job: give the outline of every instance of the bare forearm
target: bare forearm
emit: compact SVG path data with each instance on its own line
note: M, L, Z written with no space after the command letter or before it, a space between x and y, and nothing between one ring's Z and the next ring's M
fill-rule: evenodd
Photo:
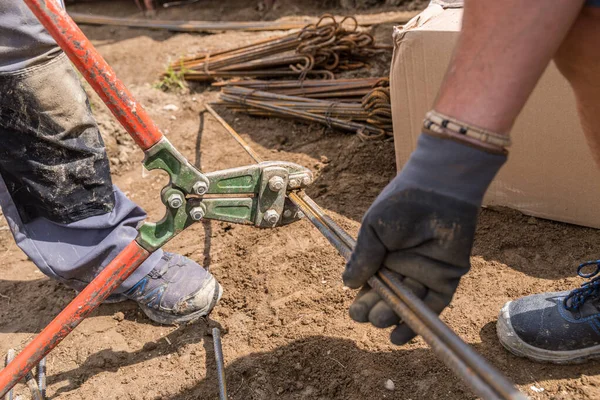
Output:
M434 107L439 112L494 132L508 134L515 120L543 72L561 44L582 8L583 0L551 0L546 1L514 0L499 1L493 0L466 0L462 32Z

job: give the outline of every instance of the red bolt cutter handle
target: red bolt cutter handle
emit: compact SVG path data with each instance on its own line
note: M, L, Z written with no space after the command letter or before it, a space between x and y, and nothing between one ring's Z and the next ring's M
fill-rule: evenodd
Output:
M163 136L159 129L125 86L116 76L112 69L56 0L24 0L28 6L69 58L108 107L116 118L132 137L136 143L142 150L146 150L159 141Z
M136 100L93 46L56 0L24 0L29 7L59 45L142 150L147 150L163 138L162 134L140 104ZM29 343L11 363L0 372L0 397L2 397L37 364L48 353L55 347L84 319L130 276L132 272L148 258L151 253L141 247L137 242L133 241L103 269L93 281L35 338Z
M150 254L134 240L102 270L98 276L79 293L59 315L47 325L41 333L37 336L19 353L17 357L0 372L0 399L35 366L40 360L63 340L68 334L115 290Z

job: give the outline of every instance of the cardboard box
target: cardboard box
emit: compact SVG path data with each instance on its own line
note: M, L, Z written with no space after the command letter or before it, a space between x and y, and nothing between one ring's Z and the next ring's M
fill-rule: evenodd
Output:
M597 228L600 228L600 210L597 206L600 199L600 172L594 163L579 123L573 94L568 84L552 63L545 73L515 124L512 134L513 144L510 150L509 159L492 184L484 200L484 204L507 206L533 216ZM425 113L430 110L450 59L460 28L463 9L444 9L438 5L432 5L403 28L397 28L394 34L395 46L391 74L391 92L396 160L399 171L415 147Z

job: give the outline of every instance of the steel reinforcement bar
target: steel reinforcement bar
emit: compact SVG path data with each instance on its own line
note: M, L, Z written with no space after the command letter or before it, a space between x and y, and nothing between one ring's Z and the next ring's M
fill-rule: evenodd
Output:
M393 273L384 267L374 276L369 279L368 283L401 318L408 325L428 343L434 353L477 395L484 399L520 400L528 399L494 367L459 337L397 278ZM308 219L344 258L348 260L356 243L354 239L319 207L309 196L302 192L289 194L290 200L295 203ZM235 130L221 118L209 104L206 108L246 151L255 162L263 162L261 158Z

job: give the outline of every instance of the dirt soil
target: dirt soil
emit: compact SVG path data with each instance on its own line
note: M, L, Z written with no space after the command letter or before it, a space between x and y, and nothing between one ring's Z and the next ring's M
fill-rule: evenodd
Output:
M209 221L190 228L166 246L168 250L184 254L209 269L221 281L226 293L209 320L183 327L160 326L149 321L133 302L101 306L48 356L49 399L216 399L218 395L210 326L220 325L224 329L223 345L230 399L249 400L274 399L468 399L474 396L433 354L420 338L401 348L388 344L388 331L354 323L346 315L354 293L344 288L340 278L345 262L306 220L272 231ZM560 367L535 364L512 356L499 345L494 332L497 313L505 301L537 292L570 289L581 282L573 276L578 262L598 258L599 231L531 218L509 210L483 210L473 255L473 269L461 283L453 305L441 317L462 337L534 399L591 399L600 397L600 364L593 362L585 365ZM171 140L188 157L206 172L251 163L250 159L210 115L202 116L203 104L216 98L217 91L206 85L193 86L189 91L168 94L152 87L168 61L186 53L247 43L274 33L224 33L212 35L194 35L121 28L85 27L85 32ZM319 177L308 192L344 227L356 235L361 217L375 196L395 174L393 142L361 142L357 137L331 131L320 126L273 119L252 118L222 111L224 116L264 159L292 161L313 169ZM73 291L43 276L17 247L3 220L0 231L0 350L23 347L75 296ZM142 155L94 94L91 101L109 151L115 183L148 211L151 219L160 219L163 209L158 196L165 181L163 176L144 172L140 165ZM268 15L257 10L254 0L223 0L170 9L159 17L202 19L274 18L288 14L311 15L340 10L316 1L300 2L277 0L278 7ZM137 14L132 2L105 2L75 5L75 10L116 15ZM375 27L376 36L389 43L391 26ZM389 57L368 73L386 73ZM395 391L386 390L383 383L390 378L395 383ZM169 103L177 106L176 112L163 109ZM385 5L370 11L389 10Z

